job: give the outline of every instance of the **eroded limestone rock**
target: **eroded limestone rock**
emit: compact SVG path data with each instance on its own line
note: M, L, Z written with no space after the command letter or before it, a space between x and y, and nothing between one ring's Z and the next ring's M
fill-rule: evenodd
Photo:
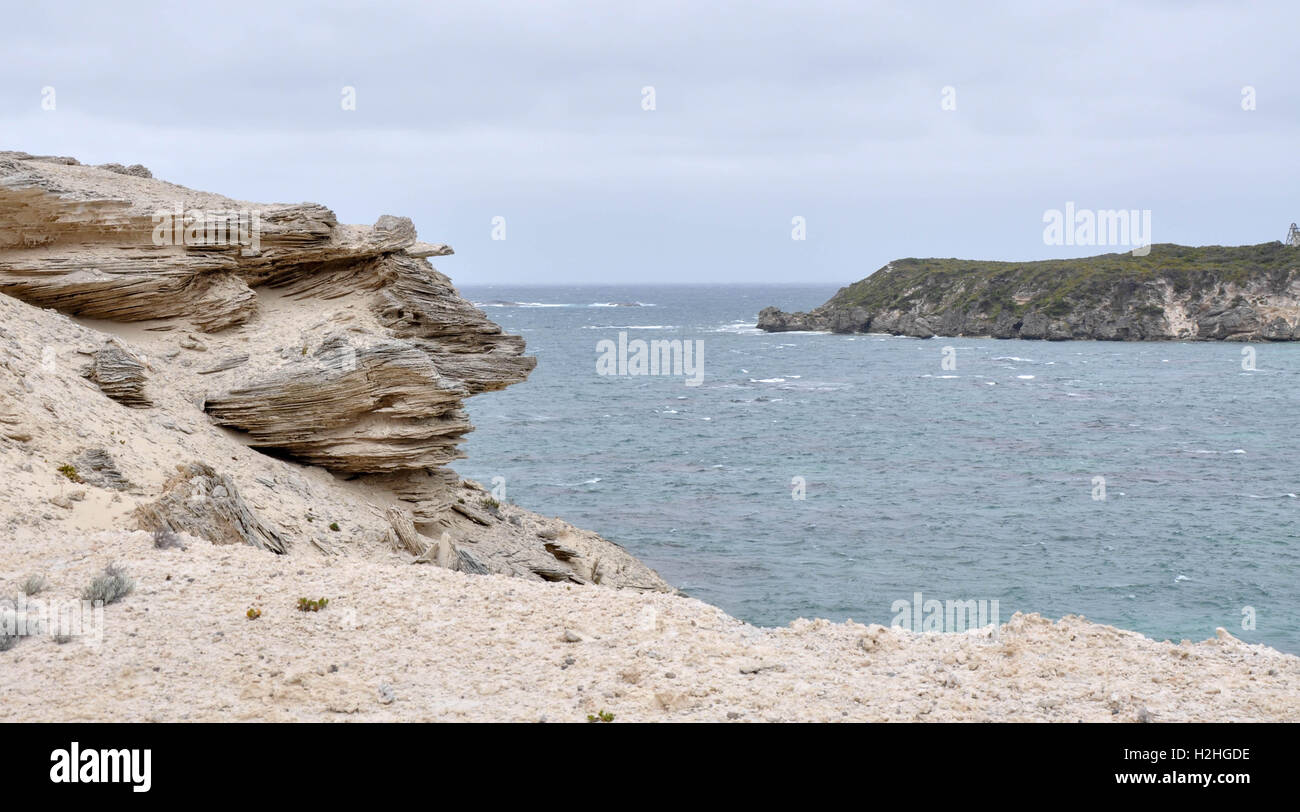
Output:
M208 349L212 339L198 340L184 328L214 336L238 334L244 343L192 371L211 378L204 393L207 412L220 424L246 433L250 444L337 472L391 475L440 468L462 456L457 445L472 428L462 407L464 398L524 380L535 364L519 337L507 335L456 292L449 279L433 269L423 257L450 255L450 247L419 242L410 219L385 214L371 227L339 225L332 211L316 204L254 204L175 186L121 166L85 167L74 161L0 152L0 292L69 314L121 322L176 322L174 348ZM107 394L128 405L143 406L143 364L118 346L97 353L92 375ZM350 324L296 335L293 343L269 343L265 324L300 321L339 299L348 301ZM420 514L446 508L444 480L402 494ZM204 232L202 244L191 244L182 227L191 211L205 215L196 222L219 223L229 231ZM256 234L243 234L232 223L257 225Z
M426 261L453 253L447 245L420 242L411 220L385 214L373 226L339 225L333 212L317 203L255 204L191 190L152 178L143 167L83 166L73 159L0 152L0 295L7 317L54 328L61 338L47 341L25 326L19 344L8 350L0 333L0 443L56 447L127 503L140 529L188 533L221 544L248 544L278 553L310 545L328 555L352 546L392 551L463 572L671 592L660 577L613 543L513 506L483 504L482 488L464 482L449 468L470 425L464 399L523 381L535 366L520 337L505 334ZM106 341L87 374L105 393L130 406L154 405L149 419L116 409L111 420L86 424L83 444L67 447L65 423L63 365L45 370L42 352ZM140 450L160 445L191 462L160 484L157 457L142 465Z
M136 355L117 343L110 342L94 354L92 363L85 373L86 377L95 382L107 396L129 407L142 408L149 407L152 403L143 391L147 379L145 363Z
M277 530L264 523L243 500L234 482L230 477L219 474L208 464L196 462L178 466L178 473L166 483L162 497L155 502L140 506L135 512L140 529L151 531L164 530L188 533L216 544L246 544L276 553L285 553L289 543Z

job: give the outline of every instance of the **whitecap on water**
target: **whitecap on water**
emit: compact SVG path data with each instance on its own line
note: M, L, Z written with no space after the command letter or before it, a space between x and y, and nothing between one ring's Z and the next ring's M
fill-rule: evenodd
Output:
M711 329L710 332L719 333L728 333L740 335L754 335L763 334L764 331L759 330L754 322L745 321L728 323Z
M637 325L613 326L585 325L581 329L618 330L676 330L681 328L675 325Z

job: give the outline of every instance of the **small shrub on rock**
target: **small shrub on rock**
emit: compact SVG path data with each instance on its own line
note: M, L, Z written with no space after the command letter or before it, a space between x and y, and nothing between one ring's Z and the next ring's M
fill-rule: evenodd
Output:
M168 528L164 527L154 531L153 536L153 543L155 548L160 550L171 549L185 549L184 545L176 534Z
M83 600L94 602L101 601L106 606L119 600L132 592L135 585L134 580L127 576L125 569L116 564L110 564L84 589L81 596Z
M328 605L328 598L313 599L299 598L297 604L297 610L304 612L317 612L323 609Z

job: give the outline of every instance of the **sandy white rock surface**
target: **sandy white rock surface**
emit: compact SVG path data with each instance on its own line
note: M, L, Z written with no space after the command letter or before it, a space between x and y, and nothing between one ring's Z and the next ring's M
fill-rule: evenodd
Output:
M697 600L675 595L528 581L499 575L475 576L407 562L396 552L377 558L310 554L288 559L245 546L219 547L185 536L186 549L157 550L148 532L109 532L21 538L0 552L0 580L10 592L28 572L45 574L52 586L38 597L71 600L107 562L122 563L138 584L131 595L105 608L102 641L87 637L60 644L49 635L24 639L0 657L7 692L0 720L528 721L581 722L603 710L619 721L787 721L940 720L1163 721L1300 719L1300 659L1230 638L1174 645L1071 617L1055 623L1033 616L1014 616L993 639L989 629L963 634L920 634L878 626L800 620L785 628L757 629ZM299 597L329 597L328 607L314 614L295 609ZM262 610L255 621L245 617L249 607Z

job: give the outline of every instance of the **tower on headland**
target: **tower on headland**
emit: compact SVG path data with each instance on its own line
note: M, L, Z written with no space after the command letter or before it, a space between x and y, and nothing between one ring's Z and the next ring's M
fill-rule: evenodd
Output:
M1285 243L1287 245L1295 247L1300 247L1300 229L1294 221L1290 227Z

